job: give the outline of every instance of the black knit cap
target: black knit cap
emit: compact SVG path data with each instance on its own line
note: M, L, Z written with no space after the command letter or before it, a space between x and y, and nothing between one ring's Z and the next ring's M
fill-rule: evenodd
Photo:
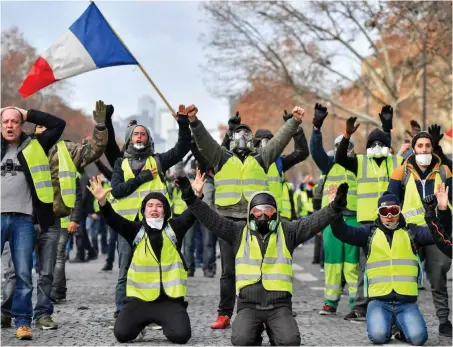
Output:
M164 204L164 218L166 222L170 217L171 215L171 210L170 205L167 199L162 193L156 192L151 192L143 199L141 207L141 212L144 217L146 203L151 199L156 199L160 201Z
M400 202L397 196L389 191L387 191L383 193L383 195L379 198L378 203L378 208L388 206L396 205L400 206Z
M247 130L251 132L252 132L251 128L248 125L244 124L239 124L234 130L233 132L239 132L241 130Z
M371 148L372 143L375 141L379 141L385 144L385 146L390 147L390 145L388 137L383 131L377 128L376 127L369 135L367 141L366 148Z
M258 140L265 139L272 139L273 137L273 135L271 131L267 129L258 129L255 134L255 138Z
M428 138L431 142L432 145L433 141L431 136L428 132L424 131L421 131L412 138L412 148L415 148L415 145L418 139L423 138Z
M271 194L264 192L255 195L250 202L250 208L252 208L258 205L270 205L275 207L276 209L277 205L275 199Z

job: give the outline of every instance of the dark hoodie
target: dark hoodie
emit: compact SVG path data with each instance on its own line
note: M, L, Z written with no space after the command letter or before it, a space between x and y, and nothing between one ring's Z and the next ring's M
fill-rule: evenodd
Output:
M354 246L363 247L365 254L368 254L368 241L374 229L377 228L381 229L384 233L390 246L392 245L394 231L386 228L381 222L378 217L373 224L365 224L358 227L353 227L346 224L343 220L339 220L338 223L332 223L332 231L335 237L341 241ZM414 224L406 224L404 217L400 214L400 222L398 228L406 228L414 240L416 249L418 249L422 246L432 245L435 243L432 237L430 230L426 227L418 226ZM380 300L402 302L416 302L417 297L401 295L393 291L389 294L375 299Z
M160 230L149 227L144 217L141 221L130 221L124 218L115 212L109 202L100 207L100 211L103 215L107 224L125 238L134 250L133 242L139 231L143 226L148 237L149 243L157 258L160 261L163 242L162 231L168 223L175 233L177 241L177 249L184 263L184 258L181 253L181 247L183 239L186 233L192 226L196 220L193 214L187 210L183 212L180 216L170 219L171 215L171 208L165 196L160 193L152 192L147 195L142 202L141 212L144 216L145 204L151 199L157 199L163 202L164 206L165 216L163 227ZM159 298L167 297L162 289L161 294Z
M350 140L345 137L343 137L340 143L335 156L335 162L356 175L358 170L358 163L357 156L350 157L347 155ZM390 133L386 133L379 129L374 129L368 136L367 140L366 149L370 148L372 143L375 141L379 141L383 142L386 146L390 148L391 144L391 137ZM386 157L380 158L373 158L379 167L381 165L385 158ZM388 175L391 176L391 171Z
M233 221L222 216L212 209L206 203L195 197L185 200L188 206L188 210L194 214L200 223L227 242L233 246L235 256L242 240L242 236L247 222L243 221ZM291 255L297 246L311 238L330 224L338 220L342 221L341 212L336 212L330 205L304 218L293 222L283 220L280 222L284 233L287 247ZM261 281L257 283L243 288L238 295L238 301L237 310L239 311L244 308L251 308L261 310L268 310L282 306L291 307L291 295L285 291L269 291L265 289ZM263 236L257 232L246 229L252 236L257 238L262 254L265 254L268 244L270 234ZM273 195L268 192L257 192L255 195L262 193ZM250 216L250 207L249 205L247 215Z

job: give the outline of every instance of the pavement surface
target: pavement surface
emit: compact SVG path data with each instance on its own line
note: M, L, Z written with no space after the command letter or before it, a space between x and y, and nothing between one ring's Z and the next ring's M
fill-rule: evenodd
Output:
M1 345L28 346L53 346L62 345L66 346L85 345L93 346L104 345L121 345L115 340L111 327L114 322L113 315L115 307L114 302L114 292L118 273L117 262L112 272L99 272L104 263L104 257L82 264L67 263L68 291L68 300L62 304L55 305L54 319L59 325L58 330L43 331L33 328L33 341L20 341L15 339L15 329L1 329ZM346 321L342 318L349 310L346 295L342 299L336 316L319 316L318 311L322 308L324 280L319 265L311 265L313 250L312 245L305 245L294 253L295 273L293 305L302 338L302 345L333 346L343 345L354 346L372 345L367 338L366 324ZM231 329L221 330L213 330L208 327L216 319L219 296L219 273L212 279L203 277L201 269L197 269L195 277L190 279L187 299L189 303L188 309L192 327L192 337L188 344L217 346L230 345ZM435 346L452 346L452 339L438 336L438 323L434 310L431 294L428 283L427 289L421 291L418 302L427 324L429 335L429 339L426 345ZM170 345L160 330L148 330L142 340L127 344L132 346ZM263 345L269 345L268 337L264 337ZM450 272L449 291L450 298L452 285ZM390 344L403 344L398 341L392 340ZM36 301L36 290L34 290L34 304ZM36 289L36 276L33 283ZM218 260L218 269L220 269L220 260Z

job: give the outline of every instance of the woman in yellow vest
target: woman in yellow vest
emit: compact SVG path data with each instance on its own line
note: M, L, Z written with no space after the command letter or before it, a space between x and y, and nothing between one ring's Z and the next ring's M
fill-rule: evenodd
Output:
M367 327L369 340L376 344L385 344L392 338L392 326L396 325L400 332L400 338L414 345L423 345L428 337L426 324L416 302L418 294L418 283L423 275L417 250L420 246L433 245L434 241L428 228L412 224L407 224L401 212L400 201L395 195L386 191L378 201L378 217L373 224L363 225L359 227L352 227L339 220L332 224L332 230L335 236L343 242L353 245L363 247L367 258L364 279L364 295L369 297L370 301L367 309ZM447 203L437 206L441 210L447 209Z
M141 221L130 221L116 213L106 198L108 193L112 189L104 189L99 179L95 177L90 182L90 190L99 202L100 210L107 224L116 230L128 243L133 249L133 255L127 274L126 299L123 308L116 319L114 329L114 335L119 342L127 342L135 339L150 324L154 323L162 327L164 334L170 342L185 344L191 337L191 327L185 300L187 288L187 269L180 249L185 234L192 226L195 220L194 216L188 211L183 212L181 216L171 219L171 210L169 202L163 194L156 192L149 193L144 199L141 205L140 211L143 216Z
M293 222L280 219L276 200L270 192L257 192L252 196L247 209L247 221L233 221L220 215L195 196L194 190L199 195L203 185L198 174L192 190L188 177L178 177L177 182L181 189L183 199L197 220L231 245L234 251L235 263L235 282L237 301L237 315L232 326L231 341L233 345L260 345L262 341L261 335L265 326L272 345L300 345L301 340L298 325L291 311L293 290L292 273L292 254L297 246L309 239L337 218L342 218L342 210L346 205L347 185L341 186L334 201L327 207L305 218Z

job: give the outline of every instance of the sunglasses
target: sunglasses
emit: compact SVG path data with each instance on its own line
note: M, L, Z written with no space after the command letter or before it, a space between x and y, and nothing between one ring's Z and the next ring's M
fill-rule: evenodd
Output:
M269 217L269 218L273 216L276 212L276 208L270 205L257 205L251 209L251 213L253 214L255 218L260 218L263 214Z
M401 211L401 210L400 206L396 205L391 205L393 206L388 206L380 207L378 210L378 214L382 217L395 217L399 215Z

